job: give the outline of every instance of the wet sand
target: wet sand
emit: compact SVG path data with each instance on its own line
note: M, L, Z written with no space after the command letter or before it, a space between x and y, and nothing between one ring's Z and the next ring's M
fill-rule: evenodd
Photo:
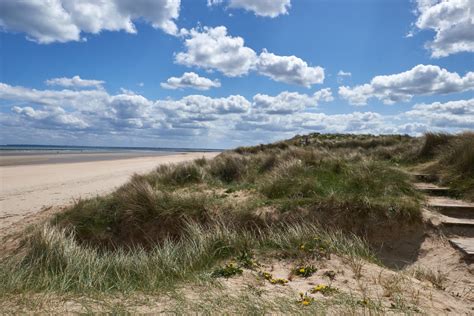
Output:
M144 173L152 170L160 164L173 163L191 160L202 157L211 158L219 153L197 152L166 155L157 155L145 157L136 157L132 158L121 156L115 159L110 156L106 159L91 161L52 163L47 161L34 162L30 158L39 159L33 155L16 156L16 165L0 166L0 229L10 226L49 207L63 206L70 204L75 200L82 198L86 198L110 192L127 181L135 173ZM81 159L72 156L67 159Z
M0 166L11 166L24 165L45 164L74 163L96 161L113 160L146 157L154 157L174 155L178 154L182 154L185 152L145 151L121 151L113 152L109 151L101 152L95 152L87 151L83 152L77 151L66 152L44 151L30 151L26 152L12 151L0 151Z

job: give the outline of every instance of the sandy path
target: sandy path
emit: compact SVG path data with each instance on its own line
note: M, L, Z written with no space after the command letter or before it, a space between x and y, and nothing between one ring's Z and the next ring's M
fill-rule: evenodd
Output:
M167 163L174 163L202 157L211 158L217 155L217 153L187 153L165 156L147 157L102 161L74 163L48 164L0 167L0 231L22 220L39 212L46 207L66 205L79 198L84 198L106 193L123 184L135 173L142 173L150 171L160 164Z

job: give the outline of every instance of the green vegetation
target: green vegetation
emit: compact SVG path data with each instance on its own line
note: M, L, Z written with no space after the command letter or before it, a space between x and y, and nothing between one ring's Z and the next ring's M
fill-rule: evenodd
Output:
M328 232L314 224L277 225L264 230L241 230L218 223L212 224L212 229L195 223L189 223L184 229L182 238L178 241L166 240L160 245L155 245L152 249L135 248L126 250L120 249L105 252L76 243L74 234L69 234L64 230L47 225L34 231L27 239L18 253L0 264L0 293L45 292L72 293L105 293L142 291L147 292L165 291L184 281L191 282L211 280L213 268L224 259L244 252L257 251L261 254L277 252L289 258L305 257L311 254L298 250L300 245L312 239L317 238L330 245L329 251L340 255L362 257L370 261L376 260L366 243L359 238L345 235L339 232Z
M450 186L453 189L461 196L469 200L474 201L474 132L466 132L457 135L443 134L437 134L429 133L424 136L424 144L419 156L421 162L428 162L423 171L439 175L441 184Z
M75 205L58 214L47 224L28 233L18 250L0 263L0 295L19 293L129 293L133 292L152 293L174 289L186 283L212 284L219 281L215 277L239 277L245 269L254 271L272 284L285 286L288 280L274 277L271 273L259 270L258 258L290 259L298 263L293 273L307 278L318 270L313 261L329 259L332 253L350 259L361 275L361 260L379 262L371 248L379 245L377 238L421 223L420 196L414 189L404 169L423 162L429 170L439 170L443 181L448 182L464 194L472 194L474 174L474 133L460 135L428 134L423 138L413 138L408 136L334 135L311 134L272 144L238 148L221 154L213 160L199 159L183 164L160 166L150 174L134 176L131 181L107 196L78 201ZM346 300L345 294L330 286L322 285L313 292ZM308 296L303 295L297 302L305 306L318 305ZM351 306L356 309L369 300L351 297ZM327 277L332 281L336 273L329 271Z
M294 274L305 278L309 277L314 274L317 270L313 265L302 265L304 266L299 266L294 269Z
M410 184L409 177L392 162L412 155L414 139L403 136L351 136L314 134L305 138L296 137L288 141L269 145L241 148L222 154L210 161L202 159L190 163L160 166L155 171L145 175L137 175L128 183L110 195L82 201L54 218L53 225L71 230L79 243L92 247L110 249L136 247L149 248L168 239L176 241L182 238L185 226L189 221L211 226L217 221L246 230L262 229L276 223L296 224L302 221L316 223L323 219L327 227L354 233L366 238L385 227L409 225L420 221L419 196Z

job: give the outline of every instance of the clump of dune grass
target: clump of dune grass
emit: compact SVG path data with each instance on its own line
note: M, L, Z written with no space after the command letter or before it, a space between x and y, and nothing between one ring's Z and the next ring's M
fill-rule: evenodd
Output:
M432 158L437 152L441 146L448 144L452 137L451 135L443 133L432 133L428 132L430 133L425 133L424 138L424 142L419 152L419 157L424 159L428 158Z
M65 227L72 227L80 240L87 243L112 247L137 243L144 244L155 242L168 237L179 236L182 227L186 221L195 219L204 222L210 218L210 213L216 198L211 194L200 192L174 192L164 191L152 187L147 180L141 177L134 177L131 181L110 195L91 199L78 201L75 205L64 212L59 214L53 219L53 223Z
M198 158L194 160L194 162L197 166L204 167L208 162L208 160L204 157L200 157L202 158Z
M259 189L262 194L277 203L282 201L285 205L292 204L298 206L305 205L315 207L326 215L338 218L335 210L347 210L347 214L338 214L344 217L358 210L364 211L362 221L368 217L377 219L388 218L410 222L416 221L420 219L418 194L411 185L406 174L390 167L383 163L374 161L365 161L349 162L344 160L334 159L321 160L318 164L307 165L300 160L293 159L282 163L262 180Z
M184 185L194 183L198 183L202 181L203 177L203 171L200 165L205 164L200 160L190 163L184 163L178 164L166 170L166 168L163 172L157 171L160 175L159 180L162 184L167 185Z
M417 279L421 281L427 281L429 282L438 289L443 290L446 288L447 275L439 270L434 270L418 266L415 266L411 271L407 271L411 274Z
M295 256L302 255L299 246L316 238L324 240L331 252L346 256L357 256L375 262L374 256L365 242L354 236L347 236L336 231L329 232L316 225L301 223L288 225L281 224L256 230L240 229L231 225L215 222L210 227L193 222L188 222L183 231L183 238L176 240L167 239L150 249L136 247L125 250L103 251L78 243L73 232L48 225L38 228L26 238L17 254L0 263L0 293L25 292L100 292L104 293L117 291L122 292L136 291L153 292L171 288L184 281L197 281L210 280L212 268L224 259L236 256L244 252L254 252L263 253L277 250Z
M467 132L462 134L455 136L445 150L441 155L440 164L451 167L454 171L460 175L470 176L474 176L474 132Z
M245 173L245 162L243 158L235 155L228 154L224 154L218 157L217 157L211 161L208 167L208 171L210 175L221 181L225 183L229 183L240 180L244 177Z
M438 147L438 152L435 158L435 163L427 167L426 171L436 174L440 177L443 184L448 185L454 190L468 199L474 201L474 132L466 132L456 135L449 135L447 143L440 147Z

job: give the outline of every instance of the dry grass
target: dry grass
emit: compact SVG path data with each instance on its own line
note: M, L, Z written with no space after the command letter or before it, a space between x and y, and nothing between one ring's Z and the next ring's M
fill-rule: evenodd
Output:
M452 138L452 135L441 133L426 133L424 136L424 140L423 145L420 150L418 156L423 159L432 158L442 149L441 147L448 144Z
M167 239L149 249L137 247L126 250L103 251L78 243L72 232L47 225L36 229L26 238L22 246L15 255L0 263L0 294L32 292L73 293L106 293L135 291L150 292L158 292L178 286L182 282L210 281L212 268L223 259L246 253L259 252L260 254L278 252L290 257L306 256L311 254L299 251L300 244L312 242L316 238L327 245L327 251L347 256L355 256L374 261L375 258L364 241L356 237L349 237L339 232L329 232L318 226L307 224L277 225L263 229L250 231L217 222L206 226L190 222L183 229L183 237L179 240Z
M434 163L429 166L426 171L439 175L442 183L449 186L465 198L474 201L474 132L466 132L456 135L442 135L438 134L432 135L426 138L424 147L428 146L432 147ZM432 143L430 146L426 143ZM437 146L432 145L437 143Z

